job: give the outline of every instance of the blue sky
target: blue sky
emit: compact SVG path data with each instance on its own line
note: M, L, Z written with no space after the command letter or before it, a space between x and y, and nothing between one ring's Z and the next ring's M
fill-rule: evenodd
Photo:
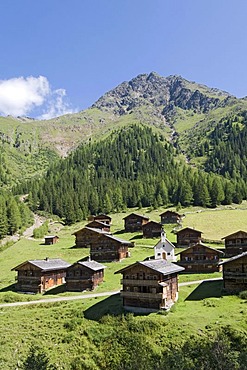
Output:
M247 58L247 0L83 0L1 0L0 5L1 18L0 29L1 56L0 61L0 115L23 115L46 118L85 109L91 105L102 95L122 82L131 79L139 74L154 71L163 76L178 74L187 79L225 90L239 97L247 96L247 76L246 72Z

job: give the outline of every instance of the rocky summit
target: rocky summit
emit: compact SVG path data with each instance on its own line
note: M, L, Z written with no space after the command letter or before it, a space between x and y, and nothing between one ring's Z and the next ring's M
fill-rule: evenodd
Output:
M119 116L130 113L134 110L144 106L151 106L156 108L158 112L168 119L175 114L174 108L177 107L186 110L190 109L197 113L206 113L212 109L219 107L224 107L229 101L235 98L226 92L188 81L180 76L176 76L163 77L154 72L147 74L141 74L134 78L128 82L124 82L102 96L92 107L105 111L110 111Z

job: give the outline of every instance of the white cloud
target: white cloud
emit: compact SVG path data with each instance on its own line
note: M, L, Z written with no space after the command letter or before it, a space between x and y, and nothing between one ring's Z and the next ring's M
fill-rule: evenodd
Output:
M70 106L70 105L66 100L66 91L63 89L58 89L54 91L53 91L49 94L49 98L46 105L45 112L37 118L42 119L49 119L66 114L76 112Z
M32 112L38 111L43 113L37 118L43 119L47 119L64 114L73 112L69 104L66 100L66 91L63 89L52 90L47 78L43 76L35 77L31 76L26 78L22 77L14 78L7 80L0 80L0 114L4 115L23 116L32 115Z

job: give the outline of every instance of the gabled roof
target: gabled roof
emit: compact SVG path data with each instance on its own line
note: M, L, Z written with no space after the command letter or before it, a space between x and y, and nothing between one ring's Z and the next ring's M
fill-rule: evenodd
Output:
M201 233L202 235L202 232L198 230L188 227L186 227L182 229L177 231L176 234L178 234L186 230L191 231L198 233Z
M107 267L102 264L96 261L92 260L89 261L79 261L74 264L74 265L79 264L86 267L86 268L90 268L88 269L95 271L101 270L106 268Z
M155 248L160 244L170 245L174 250L175 248L175 247L172 242L171 242L166 238L165 237L165 241L160 240L154 247Z
M178 255L184 252L194 248L195 247L201 246L207 249L218 252L220 254L224 254L224 252L219 250L215 248L213 248L202 243L198 243L194 245L189 247L178 253L175 255Z
M162 216L166 214L173 214L179 217L181 217L183 216L178 213L174 211L170 210L167 210L165 211L158 216Z
M149 220L149 217L135 213L132 213L128 215L123 218L124 219L129 218L129 217L134 215L135 216L139 218Z
M94 219L101 218L106 218L110 220L111 220L111 217L107 215L102 213L103 214L99 214L95 216L93 216Z
M45 239L50 238L60 238L56 235L48 235L44 237Z
M78 233L84 230L88 230L92 231L96 233L103 234L109 234L109 232L101 229L88 227L89 226L86 226L81 229L73 233L72 235L76 235Z
M142 227L145 228L151 225L151 224L157 226L159 226L162 230L162 224L159 222L153 221L149 221L149 222L143 225Z
M92 226L95 225L93 224L104 227L108 227L109 229L110 225L103 222L96 220L94 220L90 222L85 226L88 227L96 228Z
M240 234L245 237L247 237L247 232L240 230L234 233L229 235L222 238L221 238L222 240L227 239L231 239L235 237L237 238L239 234Z
M226 264L235 260L240 259L243 257L247 256L247 252L244 252L240 254L232 257L225 261L220 262L219 265L221 265Z
M42 271L49 271L54 270L65 269L72 265L70 264L65 261L61 259L52 259L46 258L48 259L40 260L30 260L26 261L19 265L13 268L12 270L17 270L23 266L28 263L36 267Z
M119 239L121 238L116 237L113 235L105 234L106 237L114 240L123 244L133 245L133 243L125 240L123 239Z
M133 266L140 265L147 267L156 272L158 272L164 275L168 275L172 273L176 273L180 272L184 270L184 268L166 260L160 259L158 260L152 260L137 262L122 269L115 272L116 273L121 273L133 267Z

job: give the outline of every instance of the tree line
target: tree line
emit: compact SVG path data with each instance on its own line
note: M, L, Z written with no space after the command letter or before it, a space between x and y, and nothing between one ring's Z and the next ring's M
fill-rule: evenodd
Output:
M14 196L9 192L5 191L1 191L0 194L0 239L4 238L7 235L12 235L17 232L21 232L24 228L30 225L33 221L33 217L31 211L25 203L21 202L19 198Z
M187 165L179 157L171 144L165 141L164 137L153 132L151 128L140 125L130 125L112 133L109 137L99 142L83 144L66 158L51 165L45 176L39 180L35 179L19 186L14 190L18 193L29 193L28 204L33 211L42 210L59 216L64 219L66 223L70 224L85 218L90 214L116 212L133 207L155 207L172 205L180 205L184 206L195 205L207 207L214 207L220 204L240 203L247 195L247 189L245 181L238 179L228 179L211 172L207 173Z

